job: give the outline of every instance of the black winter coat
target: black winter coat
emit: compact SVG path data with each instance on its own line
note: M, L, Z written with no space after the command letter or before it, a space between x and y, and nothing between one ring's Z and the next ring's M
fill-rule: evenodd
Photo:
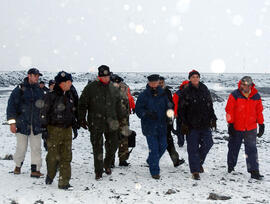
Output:
M16 121L17 132L22 134L29 135L31 134L31 127L32 125L34 135L41 133L40 114L40 110L43 104L43 92L40 88L38 84L29 84L27 76L23 83L17 86L12 92L8 101L7 111L7 120L15 119Z
M65 92L60 88L58 84L56 84L54 88L54 91L50 92L45 96L44 103L44 108L41 109L41 121L42 127L46 127L49 125L51 125L63 128L67 128L72 126L76 123L75 117L76 107L75 109L74 100L75 102L73 95L70 91Z
M189 86L182 91L179 97L179 101L178 116L180 116L182 121L182 123L186 124L191 129L200 129L209 128L211 120L217 120L216 116L214 112L212 100L210 93L210 92L207 87L207 86L200 82L199 83L199 87L197 88L192 85L189 81Z

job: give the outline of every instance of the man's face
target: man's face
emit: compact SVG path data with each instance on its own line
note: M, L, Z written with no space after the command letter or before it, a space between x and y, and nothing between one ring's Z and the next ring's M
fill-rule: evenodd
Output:
M200 78L198 74L193 74L190 78L190 80L192 84L192 85L197 86L198 86L199 82L200 82Z
M39 84L40 88L44 88L45 85L42 83Z
M245 93L249 93L251 89L251 85L241 82L240 89L241 91Z
M151 88L156 89L159 85L159 80L157 81L148 82L148 84Z
M159 80L159 86L163 88L164 88L165 84L165 81L163 80Z
M100 77L103 82L105 83L109 83L110 81L110 76L103 76L101 77Z
M53 89L55 85L56 84L51 84L49 87L50 90L54 90Z
M28 80L30 84L34 84L38 83L39 78L39 74L28 74Z
M62 82L59 84L60 88L64 91L69 91L71 86L72 86L72 82L69 80L65 82Z

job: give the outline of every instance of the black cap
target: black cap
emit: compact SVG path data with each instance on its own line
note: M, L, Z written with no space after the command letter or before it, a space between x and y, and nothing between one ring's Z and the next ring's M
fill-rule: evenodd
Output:
M40 81L39 85L40 84L45 84L45 82L44 81Z
M112 82L119 83L124 81L124 79L118 75L116 74L112 74L110 78Z
M160 75L159 80L164 81L165 79L162 75L161 77Z
M200 74L197 70L193 70L189 72L188 79L190 79L192 75L197 74L200 78Z
M32 68L28 70L28 74L32 74L36 75L43 76L39 71L37 68Z
M147 77L147 78L149 82L158 81L160 78L161 77L157 74L153 74Z
M60 71L55 78L55 82L58 84L62 83L60 82L65 82L69 80L72 82L73 81L72 76L72 75L64 71Z
M55 80L49 80L49 86L53 84L55 84Z
M101 77L106 76L110 76L111 75L110 68L109 67L105 65L100 65L102 66L98 67L98 76Z

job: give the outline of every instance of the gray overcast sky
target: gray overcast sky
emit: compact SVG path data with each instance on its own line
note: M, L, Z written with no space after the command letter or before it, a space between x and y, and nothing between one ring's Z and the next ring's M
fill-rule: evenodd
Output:
M27 69L33 65L41 70L55 71L63 69L69 71L96 71L96 67L102 64L108 64L113 71L185 72L195 68L202 72L270 72L270 0L95 0L1 0L0 11L0 70L18 70Z

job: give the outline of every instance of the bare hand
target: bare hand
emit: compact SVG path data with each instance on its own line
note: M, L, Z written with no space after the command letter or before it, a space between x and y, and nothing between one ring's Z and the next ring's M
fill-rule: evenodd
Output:
M16 133L16 128L17 130L15 122L14 124L10 124L10 130L12 133Z

